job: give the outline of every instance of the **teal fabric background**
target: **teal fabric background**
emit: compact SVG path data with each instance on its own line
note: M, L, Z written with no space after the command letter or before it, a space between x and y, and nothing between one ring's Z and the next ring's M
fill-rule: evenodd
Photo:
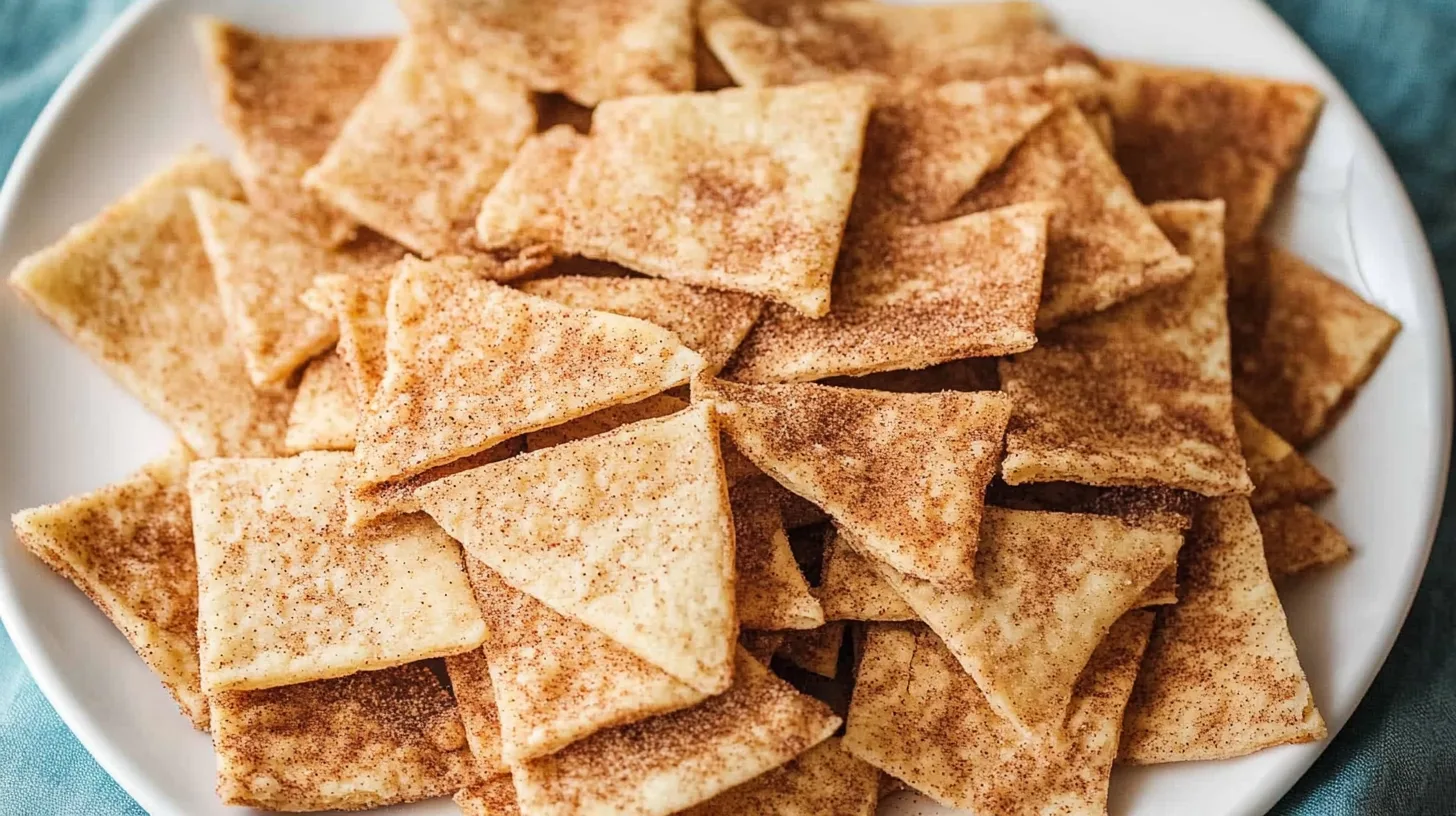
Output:
M1353 719L1314 767L1274 811L1282 816L1444 816L1456 815L1456 509L1450 491L1432 559L1410 617L1389 660ZM1448 311L1456 281L1456 0L1270 0L1271 5L1310 43L1348 89L1390 153L1418 209L1446 285ZM143 812L98 766L64 726L32 682L6 636L0 632L0 816L94 816ZM0 172L6 171L27 130L66 71L130 0L0 0Z

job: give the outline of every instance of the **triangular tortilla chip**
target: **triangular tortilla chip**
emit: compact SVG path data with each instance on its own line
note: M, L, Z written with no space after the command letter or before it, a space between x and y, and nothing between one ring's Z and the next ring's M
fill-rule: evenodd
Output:
M401 262L392 282L388 306L387 368L383 380L361 420L356 448L358 487L367 489L396 482L496 446L510 438L582 416L609 405L636 400L686 382L704 364L699 355L682 346L671 332L641 320L562 306L478 278L456 265L407 259Z
M832 621L814 629L789 631L777 654L790 663L812 673L828 679L837 677L839 660L845 633L845 623L841 621Z
M1280 181L1299 163L1322 106L1322 94L1312 86L1190 69L1117 62L1110 63L1117 160L1139 197L1146 202L1189 199L1224 200L1228 206L1227 237L1230 249L1240 249L1254 239L1269 210Z
M838 738L830 738L784 765L729 790L704 803L684 811L682 816L744 816L752 814L784 816L874 816L878 801L879 770L846 752Z
M487 625L487 637L482 649L493 681L494 701L499 713L500 754L509 766L552 753L597 732L696 704L707 696L642 660L590 626L560 614L509 585L481 562L468 556L468 570ZM464 692L457 687L456 693L465 705ZM491 693L482 687L475 692Z
M1229 758L1277 745L1324 739L1327 732L1298 659L1283 611L1267 569L1259 529L1246 499L1234 498L1209 501L1198 514L1190 541L1181 558L1182 600L1162 612L1127 711L1119 759L1137 764Z
M908 621L917 619L914 611L883 577L873 563L839 540L839 535L836 531L831 533L825 544L821 583L815 590L827 620L891 621Z
M232 344L209 262L188 201L188 188L201 188L221 196L236 198L242 193L225 162L197 149L189 151L88 222L75 227L52 246L22 260L8 279L16 292L161 419L167 422L198 456L272 455L281 451L292 391L259 391L251 384L241 355Z
M1263 539L1264 553L1270 574L1275 581L1315 568L1339 562L1350 556L1351 550L1349 542L1340 531L1305 504L1293 504L1287 506L1267 509L1254 513Z
M392 668L280 688L220 693L212 698L212 732L218 759L218 794L225 804L286 811L361 810L449 795L477 778L455 705L448 691L427 665L414 663Z
M304 39L269 36L218 20L204 18L198 22L197 33L209 73L212 98L222 121L238 146L237 170L251 205L289 224L302 235L325 246L338 246L354 235L354 220L303 189L302 175L321 158L358 102L363 98L394 49L395 39Z
M1106 814L1110 774L1117 751L1122 717L1153 622L1152 613L1134 612L1117 621L1081 674L1063 727L1065 738L1055 741L1025 735L1000 716L935 635L922 627L870 626L843 742L848 751L947 806L980 816L1044 816L1051 813Z
M536 91L558 91L587 107L618 97L691 91L694 87L693 0L565 0L544 5L530 0L495 0L483 3L472 0L403 0L400 5L415 32L448 41L455 51L513 75Z
M422 508L507 583L563 614L601 631L639 657L704 693L719 693L729 685L736 626L733 592L733 531L726 484L719 455L719 431L711 405L700 405L668 417L640 422L578 442L555 446L436 481L415 493Z
M752 479L733 488L730 494L735 532L736 608L741 626L752 629L771 630L812 629L824 625L824 614L794 558L783 522L777 494L764 486L766 480Z
M564 241L565 192L574 159L588 138L566 125L558 125L527 139L499 180L484 199L475 224L475 243L485 249L544 247L551 251L560 251Z
M208 701L201 691L197 637L197 574L186 480L190 454L180 448L122 481L57 503L14 513L11 521L20 544L82 590L117 627L170 692L185 715L200 729L208 728Z
M1023 732L1053 734L1067 712L1076 680L1113 622L1138 605L1147 589L1175 559L1184 539L1174 531L1138 529L1112 517L986 508L975 563L976 583L968 591L945 591L874 562L889 583L943 641L984 692L991 707ZM855 538L842 533L844 543L857 546Z
M903 393L931 393L941 391L992 391L1001 390L996 358L967 358L916 370L885 371L858 377L839 377L824 379L822 383L828 385Z
M779 631L764 631L740 630L739 642L741 647L762 664L768 665L785 638L785 632Z
M1065 105L1032 131L1001 167L988 176L956 209L961 214L1022 203L1054 202L1060 205L1050 221L1045 278L1037 327L1044 330L1076 317L1100 311L1149 290L1188 277L1193 263L1181 256L1153 222L1084 115L1074 107Z
M336 320L339 336L336 352L348 369L358 408L363 411L383 378L386 365L387 321L387 305L391 275L382 274L360 277L333 274L316 278L312 288L302 297L306 302L316 296Z
M1371 376L1402 327L1399 321L1339 282L1281 248L1262 245L1230 267L1230 321L1233 334L1234 390L1256 417L1297 448L1304 448L1328 430L1353 400L1356 392Z
M828 312L831 276L855 186L871 98L870 88L854 83L818 83L779 89L729 89L713 93L623 99L606 102L595 110L592 135L576 159L566 195L571 206L566 232L565 250L591 258L611 261L652 276L764 296L816 317Z
M1249 497L1251 505L1256 512L1264 509L1317 501L1333 492L1334 486L1318 469L1281 437L1257 419L1242 402L1236 400L1234 407L1235 424L1254 491Z
M483 197L506 169L519 146L535 130L536 114L527 89L471 59L453 60L429 44L409 37L400 42L368 95L357 106L322 159L304 175L305 187L375 230L427 257L468 248L469 234Z
M1176 563L1163 571L1145 591L1137 607L1144 608L1176 604L1178 599L1177 566Z
M444 660L452 695L458 707L467 742L482 777L506 773L510 770L502 755L502 722L484 648L447 656ZM483 611L483 617L489 618L489 611Z
M1015 405L1001 474L1008 483L1064 481L1107 486L1167 486L1215 496L1251 493L1252 489L1233 420L1221 203L1181 202L1154 205L1150 213L1180 251L1195 261L1193 276L1040 336L1036 349L1001 362L1001 382Z
M578 813L627 814L634 816L667 816L704 801L784 764L830 736L842 722L820 702L796 691L740 649L735 659L733 687L693 707L596 734L553 755L523 763L512 771L523 813L555 816Z
M331 351L312 361L305 367L289 417L284 447L290 454L311 450L353 450L358 419L358 403L348 368L338 353Z
M189 480L199 580L199 632L203 686L208 692L262 688L328 678L466 651L479 646L486 632L471 592L458 545L432 522L417 516L350 534L345 525L344 492L349 453L312 452L285 459L214 459L193 463Z
M571 307L609 312L655 323L675 333L684 345L704 356L708 373L715 373L724 366L758 319L763 307L761 299L740 293L717 291L657 279L562 276L523 283L518 288L530 294L549 299Z
M467 785L455 794L453 800L464 816L522 816L518 803L512 778L508 773L484 778Z
M874 238L855 239L846 247L833 283L832 308L827 316L811 319L788 307L772 303L737 352L725 376L743 382L799 382L901 369L918 369L971 356L990 356L1024 351L1036 344L1035 325L1046 256L1049 207L1026 205L970 215L935 224L876 229Z
M718 405L725 429L744 455L786 487L824 509L845 531L853 533L871 553L906 573L947 585L969 586L985 490L994 472L1011 407L1000 393L895 394L808 384L778 385L743 385L721 381L699 380L694 382L694 398L712 400Z

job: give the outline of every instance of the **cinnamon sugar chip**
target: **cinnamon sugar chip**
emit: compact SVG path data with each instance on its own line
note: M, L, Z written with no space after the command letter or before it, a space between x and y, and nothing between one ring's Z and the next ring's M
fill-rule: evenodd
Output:
M482 779L466 786L456 793L453 800L464 816L523 816L518 806L513 780L508 773Z
M351 533L345 527L344 491L349 453L312 452L286 459L215 459L193 463L189 481L199 580L199 631L203 688L208 691L263 688L328 678L471 650L481 644L485 628L471 593L458 545L428 519L417 516Z
M825 619L819 602L811 593L809 585L795 560L784 524L777 492L767 486L769 480L754 478L733 487L730 493L735 533L736 607L740 625L750 629L773 630L805 630L823 626Z
M1180 250L1196 262L1193 276L1041 336L1036 349L1001 362L1001 380L1015 407L1001 473L1008 483L1066 481L1105 486L1167 486L1215 496L1249 493L1252 489L1233 420L1221 203L1180 202L1156 204L1150 212Z
M947 591L899 573L879 562L873 562L893 588L937 635L984 692L990 707L1024 733L1055 735L1066 714L1078 675L1115 620L1139 605L1146 590L1173 563L1184 540L1177 532L1136 528L1111 517L986 508L975 563L976 585L964 591ZM844 543L858 547L856 539L845 534Z
M885 371L858 377L837 377L824 380L822 384L903 393L929 393L941 391L995 391L1001 389L996 358L967 358L916 370Z
M382 273L374 275L357 277L339 274L316 277L312 288L301 297L307 303L317 301L317 311L331 315L336 321L339 337L336 352L347 368L357 407L362 412L383 378L386 362L387 319L386 314L391 275Z
M330 351L308 363L301 378L297 395L290 412L284 446L290 454L311 450L353 450L358 414L358 405L347 367L337 352Z
M855 186L871 96L869 87L852 83L818 83L779 89L732 89L711 93L621 99L604 103L595 111L592 136L576 157L567 194L571 207L566 230L566 251L610 262L653 276L769 297L813 317L829 311L830 281Z
M14 290L155 414L167 422L199 456L276 454L281 450L292 391L255 389L232 339L187 195L189 188L200 188L227 198L241 197L241 190L226 163L198 148L185 153L87 223L72 228L59 242L22 260L8 278Z
M760 299L740 293L709 290L665 280L574 276L562 276L523 283L519 287L522 291L576 308L605 311L654 323L675 333L685 346L699 353L706 360L708 373L715 373L724 366L758 319L764 307Z
M768 665L774 655L782 644L786 633L781 631L763 631L741 630L739 640L741 647L762 664Z
M373 87L344 124L337 139L304 177L305 187L375 230L427 257L467 250L472 225L483 198L505 170L522 142L535 130L536 112L526 88L472 60L453 60L431 44L407 38L400 43Z
M1118 62L1107 65L1111 76L1118 163L1143 202L1187 199L1224 200L1228 206L1227 237L1230 249L1241 249L1254 239L1269 210L1279 184L1299 163L1322 106L1322 93L1307 85L1191 69Z
M499 715L500 755L509 766L549 754L599 731L696 704L707 696L633 654L593 627L560 614L526 594L515 590L482 562L468 556L468 571L487 624L487 636L482 652L490 674ZM489 687L477 688L475 694L491 694ZM466 704L458 685L455 693Z
M733 595L733 532L726 483L720 458L718 425L711 405L699 405L671 416L639 422L577 442L559 445L436 481L416 491L418 503L474 556L499 573L505 582L557 611L598 629L637 656L705 694L722 692L731 681L731 656L737 628Z
M1400 330L1401 322L1336 280L1281 248L1260 245L1230 266L1230 322L1233 333L1234 391L1260 420L1299 449L1311 444L1331 427L1377 367Z
M845 623L841 621L832 621L813 629L789 631L777 654L795 666L825 678L834 679L838 673L838 664L845 633Z
M1073 318L1100 311L1149 290L1186 278L1192 272L1192 262L1180 256L1143 208L1087 118L1073 106L1064 106L1035 128L999 169L990 174L956 209L961 214L1021 203L1056 202L1059 206L1050 221L1046 268L1037 327L1045 330Z
M211 95L219 116L238 146L237 170L251 206L291 225L301 235L325 246L339 246L355 234L356 221L303 189L302 175L321 158L351 112L367 92L396 45L393 38L353 39L301 39L270 36L206 17L197 24L197 35L209 74Z
M482 778L508 773L510 767L504 762L502 747L503 738L501 718L484 648L447 656L444 660L452 694L460 714L466 740ZM483 617L490 618L489 610L483 610Z
M949 807L965 809L968 813L1004 816L1042 816L1049 813L1106 814L1110 774L1117 751L1122 717L1155 616L1135 611L1118 620L1081 673L1058 740L1023 734L999 714L935 635L923 627L902 628L879 623L870 627L849 713L844 746L851 753Z
M1334 486L1318 469L1281 437L1257 419L1242 402L1235 400L1234 420L1254 491L1249 497L1251 505L1255 511L1317 501L1333 492Z
M840 540L836 530L826 539L821 583L816 590L826 618L830 620L887 621L908 621L917 619L914 611L882 576L871 561Z
M1034 331L1046 255L1048 207L1026 205L970 215L940 223L877 229L874 236L851 237L834 279L831 312L825 317L809 318L790 308L772 303L739 349L725 376L743 382L799 382L901 369L918 369L957 359L1025 351L1037 343Z
M459 716L450 695L426 664L414 663L393 668L272 689L218 693L212 699L212 731L218 759L218 793L225 804L285 811L361 810L449 795L476 779Z
M717 403L725 428L737 447L752 461L786 487L824 509L844 531L854 534L870 552L908 574L950 586L969 586L985 490L993 474L1010 411L1009 402L998 393L895 394L809 384L744 385L714 380L694 382L694 398Z
M118 483L53 504L17 512L11 518L18 543L82 590L122 633L172 695L184 714L200 729L208 728L208 702L201 689L197 639L197 574L186 482L190 454L182 446Z
M1176 604L1178 600L1177 568L1176 563L1163 571L1145 591L1137 606L1141 608L1146 608Z
M1277 581L1313 568L1334 564L1348 558L1351 552L1350 543L1339 530L1304 503L1286 506L1257 511L1255 515L1264 545L1264 553L1272 578Z
M573 161L587 138L568 125L558 125L526 140L502 176L484 199L475 223L475 244L488 249L542 247L558 252L562 246L566 203L563 199Z
M617 97L686 91L694 89L693 0L565 0L544 5L528 0L403 0L400 4L414 31L445 40L465 58L485 61L493 68L514 75L537 91L558 91L587 107Z
M1239 756L1272 746L1323 739L1327 733L1305 677L1266 563L1259 528L1245 498L1208 501L1198 515L1190 541L1182 556L1180 603L1162 612L1127 711L1119 759L1137 764L1216 759Z
M784 764L828 738L842 722L824 704L793 689L740 649L734 662L732 688L693 707L596 734L553 755L530 761L512 769L522 812L534 816L565 816L588 813L624 816L667 816L708 800Z
M744 816L748 814L771 814L777 816L874 816L878 801L879 772L872 766L854 757L845 750L838 738L830 738L782 766L774 769L683 812L683 816Z

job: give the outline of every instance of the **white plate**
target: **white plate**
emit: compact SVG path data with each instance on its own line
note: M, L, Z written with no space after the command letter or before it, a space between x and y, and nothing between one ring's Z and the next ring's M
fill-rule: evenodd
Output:
M1450 451L1450 363L1441 293L1419 223L1382 150L1334 79L1272 13L1254 0L1046 0L1064 30L1105 54L1286 77L1318 84L1331 97L1304 169L1276 223L1282 241L1401 318L1405 327L1385 362L1340 426L1313 457L1340 489L1322 509L1355 543L1351 562L1303 580L1283 595L1303 664L1332 733L1346 722L1383 661L1407 612L1434 536ZM64 83L25 144L0 195L0 273L88 217L190 144L201 142L226 152L230 145L211 113L188 24L191 13L206 12L282 34L348 36L395 31L401 22L390 0L354 0L346 5L325 0L171 0L137 3ZM22 657L63 719L98 760L143 807L157 816L199 816L229 812L213 795L213 758L207 736L193 731L125 641L82 595L21 550L7 535L0 545L0 613ZM0 508L8 512L105 485L167 448L169 431L11 296L0 296ZM1117 771L1112 789L1114 814L1261 814L1289 788L1325 745L1282 747L1233 761ZM882 810L895 816L948 812L903 794ZM454 805L443 799L391 812L454 814Z

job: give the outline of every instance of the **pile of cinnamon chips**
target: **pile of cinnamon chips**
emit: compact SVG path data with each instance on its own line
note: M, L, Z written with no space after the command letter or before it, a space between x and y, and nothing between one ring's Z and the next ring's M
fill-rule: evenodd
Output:
M1350 545L1310 507L1334 488L1299 452L1325 434L1379 362L1400 324L1341 284L1263 238L1260 226L1310 138L1322 99L1310 86L1102 60L1059 34L1032 2L906 8L862 0L489 0L400 0L410 30L401 40L287 40L207 19L197 26L218 112L237 142L232 162L192 149L11 273L13 289L177 432L178 446L122 483L13 516L20 542L96 600L217 749L218 793L227 803L279 810L361 809L448 795L471 815L868 814L901 787L974 814L1104 813L1114 765L1231 757L1327 734L1286 624L1275 582L1347 556Z

